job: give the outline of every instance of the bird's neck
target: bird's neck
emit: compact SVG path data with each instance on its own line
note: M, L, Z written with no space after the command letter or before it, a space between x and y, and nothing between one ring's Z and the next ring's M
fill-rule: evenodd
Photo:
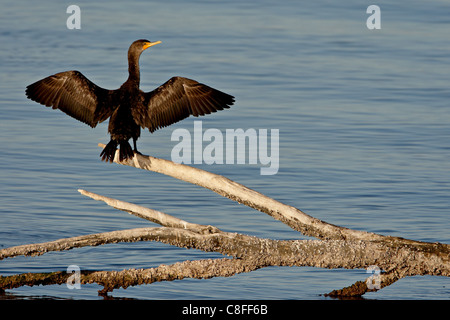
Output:
M137 57L129 56L129 64L128 68L129 74L128 81L130 81L138 85L139 87L140 78L139 59L139 57Z

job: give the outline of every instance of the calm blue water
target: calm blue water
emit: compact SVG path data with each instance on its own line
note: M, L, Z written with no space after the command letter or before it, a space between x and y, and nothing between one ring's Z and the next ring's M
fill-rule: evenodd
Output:
M147 92L175 75L190 77L234 95L238 101L232 109L203 118L203 129L280 129L280 168L276 175L260 176L260 165L197 165L210 171L221 174L326 221L341 226L418 240L449 243L450 171L450 4L445 1L409 1L405 3L347 1L343 4L328 0L301 4L297 1L163 1L58 2L43 0L37 6L24 1L3 1L0 16L0 113L1 172L0 248L93 233L146 226L151 224L80 195L78 188L157 209L195 223L212 224L224 230L277 239L304 238L278 221L201 188L160 175L100 162L98 142L108 142L106 122L93 129L63 114L27 100L24 94L26 85L56 72L77 69L101 87L116 89L127 77L126 49L133 40L143 38L163 41L141 56L141 87ZM234 277L160 283L114 291L112 296L119 298L163 299L323 299L322 294L367 278L365 270L325 270L314 268L268 268ZM0 261L0 274L62 270L73 263L84 269L121 270L128 268L147 268L189 259L215 258L221 255L177 248L157 243L131 243L79 249L32 258L19 257ZM406 279L365 298L376 299L449 299L450 279L438 277L414 277ZM88 285L79 290L68 290L65 286L27 287L7 291L7 297L97 299L98 285ZM177 128L193 129L193 118L152 134L144 132L139 142L141 152L168 159L175 143L170 140L172 131ZM72 3L81 7L81 30L68 30L66 9ZM368 30L366 9L372 3L381 7L381 30Z

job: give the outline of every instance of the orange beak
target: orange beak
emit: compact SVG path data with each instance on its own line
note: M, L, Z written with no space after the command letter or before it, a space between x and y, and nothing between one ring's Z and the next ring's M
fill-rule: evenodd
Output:
M161 41L157 41L155 42L146 42L143 46L143 50L145 50L150 47L155 45L161 43Z

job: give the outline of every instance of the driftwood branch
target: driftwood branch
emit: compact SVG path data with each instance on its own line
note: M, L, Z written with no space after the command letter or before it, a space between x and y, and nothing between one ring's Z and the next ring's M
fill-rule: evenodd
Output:
M277 201L258 192L222 176L196 168L163 159L137 154L131 159L124 161L118 161L118 151L113 161L120 164L163 174L212 190L220 195L265 213L307 236L311 236L320 239L343 239L380 240L384 237L377 234L354 230L333 225L310 216L296 208ZM104 148L105 144L99 144L100 147Z
M230 276L238 273L251 271L268 266L311 266L327 268L366 268L375 265L383 271L379 276L380 287L374 289L364 281L360 281L347 288L330 292L330 296L356 296L385 287L406 276L419 275L427 275L450 276L450 265L449 260L450 246L446 244L420 242L406 239L353 230L333 225L309 216L298 209L281 203L224 177L184 165L161 159L137 154L133 159L122 162L117 162L117 154L114 162L164 174L207 188L238 202L268 214L306 235L315 237L320 240L284 240L264 239L241 234L225 232L213 226L201 225L188 222L155 210L103 196L83 190L78 190L81 194L105 203L115 208L148 220L162 226L118 231L75 237L44 243L19 246L0 250L0 260L20 255L39 255L51 251L59 251L88 246L95 246L110 243L144 241L158 241L180 247L197 249L209 252L217 252L232 258L178 262L169 266L162 265L156 268L118 271L82 271L80 283L97 283L105 287L99 293L104 294L116 288L155 282L187 278L208 278L220 276ZM64 272L42 274L30 274L0 278L0 290L26 285L65 283L70 275Z
M202 234L203 233L213 233L221 231L216 227L190 223L172 216L159 211L158 211L144 207L130 203L99 195L94 193L79 189L78 191L82 194L95 200L102 201L111 206L119 210L127 212L136 216L150 221L166 227L186 229Z

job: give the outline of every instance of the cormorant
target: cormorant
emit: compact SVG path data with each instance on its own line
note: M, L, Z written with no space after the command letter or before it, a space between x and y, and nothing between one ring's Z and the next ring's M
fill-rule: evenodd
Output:
M168 126L192 115L196 116L208 114L230 107L234 102L234 97L196 81L182 77L173 77L161 86L150 92L144 92L139 88L140 82L139 59L142 52L151 46L161 43L161 41L151 42L144 39L133 41L128 51L129 78L118 90L109 90L99 87L77 71L68 71L55 74L27 86L26 93L28 98L53 109L59 109L74 118L93 127L110 117L108 129L111 139L100 155L103 160L113 162L117 146L120 146L119 159L121 161L132 158L137 151L136 142L140 135L140 128L148 128L151 133L160 128ZM128 140L133 138L134 150L132 150Z

